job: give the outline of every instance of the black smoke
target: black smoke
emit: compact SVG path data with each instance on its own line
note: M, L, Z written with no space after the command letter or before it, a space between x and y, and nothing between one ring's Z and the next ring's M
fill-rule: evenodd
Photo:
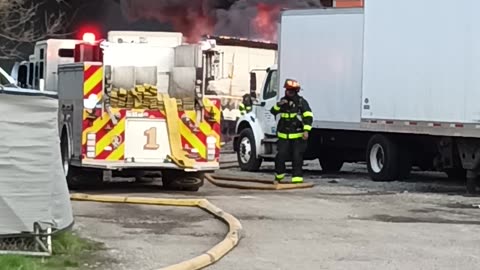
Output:
M195 39L206 34L225 35L250 38L262 38L275 36L276 26L280 10L286 8L313 8L331 5L331 1L311 0L118 0L124 17L131 23L142 21L156 21L167 24L172 26L174 30L182 32L188 37ZM258 18L261 10L262 18ZM258 21L264 21L260 25ZM272 24L274 27L267 27Z

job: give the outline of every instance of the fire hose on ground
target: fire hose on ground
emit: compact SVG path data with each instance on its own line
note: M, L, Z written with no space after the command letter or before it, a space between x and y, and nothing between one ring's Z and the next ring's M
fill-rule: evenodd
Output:
M103 203L113 203L136 204L147 205L170 206L193 207L198 207L220 219L228 225L229 231L223 240L212 248L204 253L192 259L173 265L161 268L161 270L195 270L204 268L217 262L235 247L239 242L241 237L242 225L235 217L212 204L207 199L175 199L153 198L128 197L114 196L102 196L82 194L71 194L71 200L78 201L87 201Z
M249 190L282 190L305 189L314 187L314 183L303 183L299 184L285 183L279 183L272 180L267 179L245 178L233 176L212 174L206 174L205 177L209 182L216 186L224 188L229 188Z
M250 178L233 176L229 175L213 174L206 174L205 179L215 186L223 188L241 189L248 190L282 190L305 189L314 187L314 183L303 183L299 184L285 183L279 183L270 179L266 179ZM235 168L239 166L237 161L230 160L232 161L225 161L221 162L221 169L228 169Z

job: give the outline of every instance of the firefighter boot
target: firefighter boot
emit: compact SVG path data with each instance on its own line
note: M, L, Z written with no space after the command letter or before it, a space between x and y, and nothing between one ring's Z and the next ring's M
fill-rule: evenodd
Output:
M302 184L303 182L303 177L292 177L292 183L295 184Z
M275 177L275 182L278 183L276 182L280 183L285 180L285 174L276 174Z

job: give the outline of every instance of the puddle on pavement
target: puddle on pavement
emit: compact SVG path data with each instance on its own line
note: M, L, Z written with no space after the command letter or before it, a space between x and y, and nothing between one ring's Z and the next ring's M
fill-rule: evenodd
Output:
M364 220L377 221L389 223L426 223L443 224L476 225L480 225L480 221L474 220L456 220L446 219L435 217L429 218L431 217L406 217L402 216L380 215L376 215L366 218L353 218L351 219Z
M479 209L479 208L478 204L480 204L480 201L479 203L475 204L457 203L448 204L442 205L448 208L459 209Z
M409 210L409 212L414 213L424 214L428 214L437 212L450 214L457 215L471 216L471 212L469 211L463 211L466 209L472 209L470 208L456 208L452 209L434 208L423 208L419 209L413 209Z
M240 220L256 221L261 220L267 220L271 221L276 220L278 220L271 217L263 216L262 216L242 215L240 215L236 217Z
M241 220L240 221L240 222L245 221L312 221L312 219L296 218L273 217L269 216L246 215L236 215L237 219Z
M352 196L376 196L393 195L397 194L396 192L380 191L367 191L369 192L351 193L316 193L317 197L316 195L317 198L321 198L324 196L343 196L347 197Z

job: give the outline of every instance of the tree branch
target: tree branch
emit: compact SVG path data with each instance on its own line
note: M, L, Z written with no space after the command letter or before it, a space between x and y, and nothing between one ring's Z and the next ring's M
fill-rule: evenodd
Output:
M0 0L0 59L19 59L24 55L19 49L25 46L33 46L35 42L49 38L65 36L66 22L65 12L59 11L51 13L47 11L47 5L54 1L56 5L60 5L63 0Z

